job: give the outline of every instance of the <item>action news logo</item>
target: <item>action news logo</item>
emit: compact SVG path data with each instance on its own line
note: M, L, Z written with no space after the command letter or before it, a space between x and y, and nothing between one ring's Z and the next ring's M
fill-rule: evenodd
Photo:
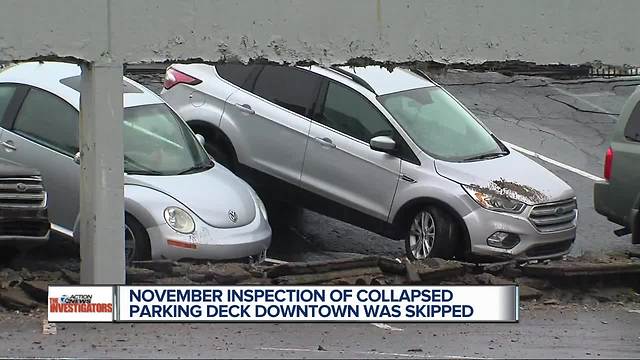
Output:
M49 297L49 313L111 313L113 310L113 304L109 303L92 303L93 295L79 294L81 295L62 295L59 297Z

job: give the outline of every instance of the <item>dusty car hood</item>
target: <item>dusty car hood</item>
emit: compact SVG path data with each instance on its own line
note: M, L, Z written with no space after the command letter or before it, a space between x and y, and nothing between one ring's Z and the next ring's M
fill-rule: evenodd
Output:
M530 205L534 205L568 199L575 196L573 189L561 179L534 161L515 151L511 151L509 155L498 158L471 162L462 162L458 163L435 160L436 171L442 176L459 183L497 191L513 199L518 200Z
M217 163L213 168L203 172L193 174L172 176L159 176L127 175L124 183L145 186L167 194L186 206L202 220L213 227L222 228L230 228L243 226L248 224L254 220L256 215L256 206L250 191L250 186ZM236 222L232 221L231 210L238 216ZM165 209L157 209L161 211Z

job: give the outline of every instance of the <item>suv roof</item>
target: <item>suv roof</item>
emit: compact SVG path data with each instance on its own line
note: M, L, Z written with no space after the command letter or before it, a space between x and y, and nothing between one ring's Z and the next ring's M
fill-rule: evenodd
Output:
M352 67L345 66L333 68L322 67L318 66L312 66L310 70L332 78L341 77L348 77L351 81L364 87L378 95L383 95L391 93L425 87L431 87L436 85L434 83L411 71L397 67L390 70L384 67L378 66ZM333 76L328 74L333 72Z

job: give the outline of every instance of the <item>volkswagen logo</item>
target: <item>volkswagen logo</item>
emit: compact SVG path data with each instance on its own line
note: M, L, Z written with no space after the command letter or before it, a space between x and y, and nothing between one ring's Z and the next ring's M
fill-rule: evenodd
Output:
M234 223L236 223L238 221L238 217L237 213L233 210L229 210L228 215L230 220Z
M23 183L18 183L16 186L16 190L19 192L26 192L27 190L27 185Z

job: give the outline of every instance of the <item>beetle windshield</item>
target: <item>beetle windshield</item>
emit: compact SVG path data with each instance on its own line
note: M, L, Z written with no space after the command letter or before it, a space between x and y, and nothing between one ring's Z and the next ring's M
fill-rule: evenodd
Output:
M160 175L174 175L207 169L214 165L202 147L184 122L165 104L154 104L124 108L124 170L129 174Z
M404 129L416 144L425 152L439 159L454 161L470 161L490 157L501 156L506 153L498 142L475 118L444 90L438 87L424 87L390 94L378 97L381 103Z

